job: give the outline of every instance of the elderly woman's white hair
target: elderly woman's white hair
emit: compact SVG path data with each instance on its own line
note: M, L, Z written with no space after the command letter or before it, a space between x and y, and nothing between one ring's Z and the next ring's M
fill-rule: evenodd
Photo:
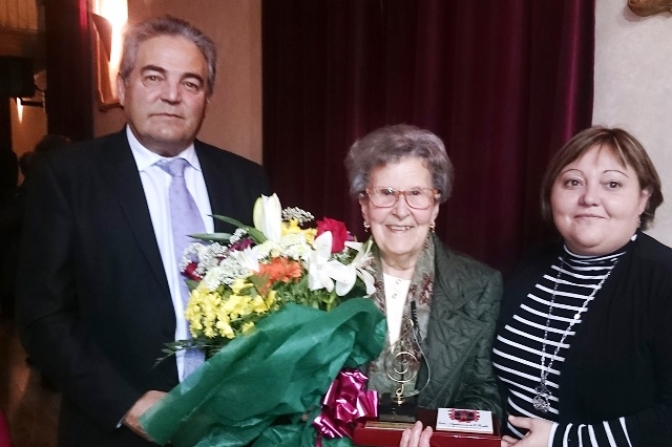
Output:
M348 174L351 197L360 198L368 186L370 173L375 168L398 162L409 157L416 157L422 159L425 166L431 174L433 187L440 192L440 201L445 202L451 195L454 177L452 164L446 152L444 144L440 138L428 130L405 124L398 124L377 129L358 140L351 147L344 162Z

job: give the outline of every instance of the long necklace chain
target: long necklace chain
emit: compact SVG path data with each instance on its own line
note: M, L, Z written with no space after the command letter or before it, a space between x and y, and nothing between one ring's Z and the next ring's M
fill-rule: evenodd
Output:
M535 389L536 394L533 400L533 405L535 409L543 413L547 413L550 409L550 399L552 395L547 385L547 377L558 354L560 349L574 325L578 322L582 315L587 309L589 303L604 284L619 259L614 259L612 266L604 277L591 293L584 301L580 309L576 312L555 348L547 366L546 362L547 357L546 350L548 339L548 333L557 291L565 261L563 257L560 257L560 264L554 287L545 325L540 364L541 368L539 385Z

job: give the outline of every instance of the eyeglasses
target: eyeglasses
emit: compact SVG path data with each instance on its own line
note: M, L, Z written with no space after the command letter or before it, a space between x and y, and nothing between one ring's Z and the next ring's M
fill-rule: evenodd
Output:
M419 188L403 191L387 187L375 187L377 188L366 189L366 193L370 199L374 206L381 208L388 208L392 207L398 202L400 195L403 195L409 207L416 209L423 210L431 207L439 194L438 190L430 188Z

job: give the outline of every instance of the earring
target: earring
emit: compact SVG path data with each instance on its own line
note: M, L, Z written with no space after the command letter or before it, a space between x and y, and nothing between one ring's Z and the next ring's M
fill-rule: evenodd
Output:
M367 232L368 233L370 228L370 224L366 221L364 221L363 224L365 232Z
M435 222L432 222L430 226L430 233L434 233L435 231L436 226Z

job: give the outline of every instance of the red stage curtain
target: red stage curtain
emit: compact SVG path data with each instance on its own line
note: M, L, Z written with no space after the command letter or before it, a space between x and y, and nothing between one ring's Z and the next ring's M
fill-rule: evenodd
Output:
M594 32L594 0L497 0L475 1L431 0L264 0L263 9L264 163L284 205L304 207L318 215L342 219L362 237L359 207L348 198L343 159L349 146L359 137L379 126L404 122L427 128L442 137L457 171L453 198L441 209L437 232L447 244L505 271L528 247L550 234L539 218L539 186L548 158L568 137L591 124Z
M91 42L87 4L87 0L44 0L45 11L47 88L45 100L46 105L48 133L64 135L76 141L93 138L93 84Z
M0 411L0 447L12 447L11 437L9 430L9 426L2 411Z

